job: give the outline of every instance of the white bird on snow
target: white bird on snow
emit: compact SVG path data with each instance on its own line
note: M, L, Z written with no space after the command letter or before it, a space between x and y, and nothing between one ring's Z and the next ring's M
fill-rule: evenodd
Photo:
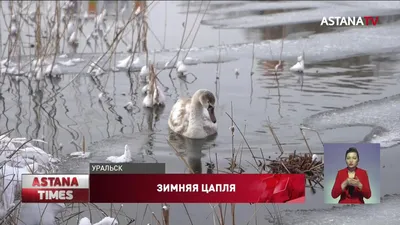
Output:
M297 61L297 63L290 68L290 71L295 72L303 73L304 71L304 60L303 56L298 56Z

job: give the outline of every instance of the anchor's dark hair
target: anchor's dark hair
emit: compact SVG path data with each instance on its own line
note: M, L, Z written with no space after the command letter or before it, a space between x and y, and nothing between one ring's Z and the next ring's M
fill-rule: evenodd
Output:
M360 160L359 155L359 154L358 150L354 147L350 147L346 152L345 155L345 159L346 159L348 154L351 153L356 153L357 157L357 161L359 161Z

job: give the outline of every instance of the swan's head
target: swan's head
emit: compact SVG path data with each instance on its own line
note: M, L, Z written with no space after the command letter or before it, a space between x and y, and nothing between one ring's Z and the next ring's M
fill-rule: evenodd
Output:
M299 62L303 61L303 57L302 56L298 56L297 59L298 63Z
M214 111L216 99L214 95L211 91L205 90L199 90L199 100L202 106L208 111L210 118L213 123L217 123Z
M184 64L183 63L182 61L179 61L176 63L176 67L179 67Z

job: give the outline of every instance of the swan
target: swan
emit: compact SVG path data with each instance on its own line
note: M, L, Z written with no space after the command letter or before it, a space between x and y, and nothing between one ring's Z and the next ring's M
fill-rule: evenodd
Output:
M217 121L214 112L215 105L216 99L214 95L211 91L204 89L198 89L191 98L182 98L177 101L172 108L170 114L168 122L169 127L172 131L176 133L192 139L202 139L217 133Z
M297 60L298 62L290 68L290 71L294 72L298 72L302 73L304 70L304 61L303 56L298 56Z

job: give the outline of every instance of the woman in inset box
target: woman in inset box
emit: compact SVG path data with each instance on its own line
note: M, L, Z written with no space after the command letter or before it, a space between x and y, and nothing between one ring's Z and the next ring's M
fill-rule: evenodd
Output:
M364 198L368 199L371 197L371 193L368 175L366 170L357 167L359 162L359 154L356 148L352 147L347 150L345 156L347 167L338 171L334 185L331 194L334 199L340 196L339 204L364 204Z

